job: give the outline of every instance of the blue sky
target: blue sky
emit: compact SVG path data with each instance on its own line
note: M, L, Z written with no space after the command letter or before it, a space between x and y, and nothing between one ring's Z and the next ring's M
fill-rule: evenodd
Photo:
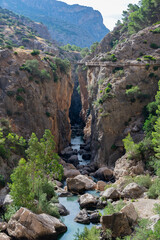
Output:
M69 4L79 4L81 5L93 7L95 10L99 10L100 11L102 15L104 20L104 24L111 30L112 30L117 20L121 18L121 13L122 15L123 10L126 10L129 3L136 4L138 4L139 0L61 0Z

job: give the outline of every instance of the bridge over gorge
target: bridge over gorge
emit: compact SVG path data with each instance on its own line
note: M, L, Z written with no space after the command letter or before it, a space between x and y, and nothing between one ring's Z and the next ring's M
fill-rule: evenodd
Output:
M160 59L157 59L155 63L155 61L148 61L142 62L134 60L123 61L115 62L108 62L110 61L104 62L95 62L91 61L83 62L79 61L77 64L82 66L95 67L109 67L113 68L118 67L146 67L146 64L149 64L151 67L154 66L160 67Z

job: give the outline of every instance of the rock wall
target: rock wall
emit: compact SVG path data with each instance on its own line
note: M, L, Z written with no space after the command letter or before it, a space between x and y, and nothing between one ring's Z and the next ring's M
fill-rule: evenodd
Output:
M105 41L102 41L103 45L100 49L103 49L91 60L84 63L88 68L86 77L82 69L79 78L80 84L83 88L88 90L87 93L81 88L82 102L82 112L87 110L85 104L87 96L88 93L89 108L91 112L91 128L92 160L96 162L99 167L105 165L112 167L114 166L116 160L124 154L122 139L130 132L136 143L137 142L143 139L144 134L142 129L144 118L142 113L144 108L149 102L153 101L158 88L158 80L160 80L160 51L151 47L151 43L154 43L158 45L159 34L154 34L152 31L160 25L149 27L132 36L124 42L117 45L117 47L109 53L104 53L104 45ZM133 87L137 87L137 91L135 94L127 95L126 90ZM113 53L117 59L115 62L107 62L107 55L111 56ZM152 61L147 60L142 56L149 55L157 60L150 60ZM141 59L136 60L137 56Z
M73 84L70 73L66 74L57 69L58 80L56 83L54 80L53 74L48 62L44 60L44 55L34 56L30 55L30 50L17 49L17 54L9 50L0 50L0 117L8 117L12 126L12 129L17 133L25 137L29 138L32 132L36 133L38 137L42 136L45 129L50 129L55 137L56 146L58 151L60 151L69 144L70 140L71 132L69 116L69 111L73 89ZM39 62L39 70L44 69L49 73L50 73L51 79L41 79L37 76L31 76L29 72L24 70L20 71L20 67L28 60L32 60L35 59Z

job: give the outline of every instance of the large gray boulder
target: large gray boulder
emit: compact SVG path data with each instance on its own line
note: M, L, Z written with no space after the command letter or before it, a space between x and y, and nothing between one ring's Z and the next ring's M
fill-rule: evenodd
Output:
M67 178L67 187L68 191L72 192L73 193L82 193L86 190L91 190L95 189L96 185L96 184L93 180L88 178L87 176L81 175L77 175L76 177L72 178Z
M40 214L38 215L33 213L27 209L21 207L16 213L10 220L8 223L8 227L7 230L9 235L17 239L26 239L30 240L37 239L57 239L58 235L67 231L67 227L61 222L56 218L48 215L46 214Z
M79 199L80 207L83 208L89 209L96 208L97 203L97 199L92 195L88 193L85 194L81 196L80 197Z
M121 194L123 196L121 197L128 198L137 198L141 197L141 196L145 191L144 187L139 186L138 184L133 182L133 183L128 184L124 189Z
M100 220L103 229L105 232L108 228L109 229L112 231L112 236L113 238L122 237L128 235L130 235L132 231L130 227L128 219L125 213L124 213L118 212L120 213L115 213L111 215L102 216Z
M107 189L103 192L102 196L103 198L108 199L116 200L120 198L120 193L113 187Z
M95 177L101 180L109 180L113 175L113 171L110 169L106 167L101 167L103 168L99 168L94 174L94 178Z
M127 217L130 225L132 225L137 222L138 218L138 213L137 213L135 208L133 204L134 203L131 203L125 206L121 209L121 212L126 214Z
M90 222L90 220L86 209L84 209L80 211L74 220L76 222L84 224L89 224Z

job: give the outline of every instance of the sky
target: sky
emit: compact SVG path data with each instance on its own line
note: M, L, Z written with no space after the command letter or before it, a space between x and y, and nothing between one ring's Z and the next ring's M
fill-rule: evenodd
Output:
M111 30L113 29L118 19L121 19L121 17L123 10L126 10L129 3L136 4L138 4L139 0L60 0L67 3L68 4L76 4L93 7L95 10L99 10L101 13L103 17L104 21L105 26Z

